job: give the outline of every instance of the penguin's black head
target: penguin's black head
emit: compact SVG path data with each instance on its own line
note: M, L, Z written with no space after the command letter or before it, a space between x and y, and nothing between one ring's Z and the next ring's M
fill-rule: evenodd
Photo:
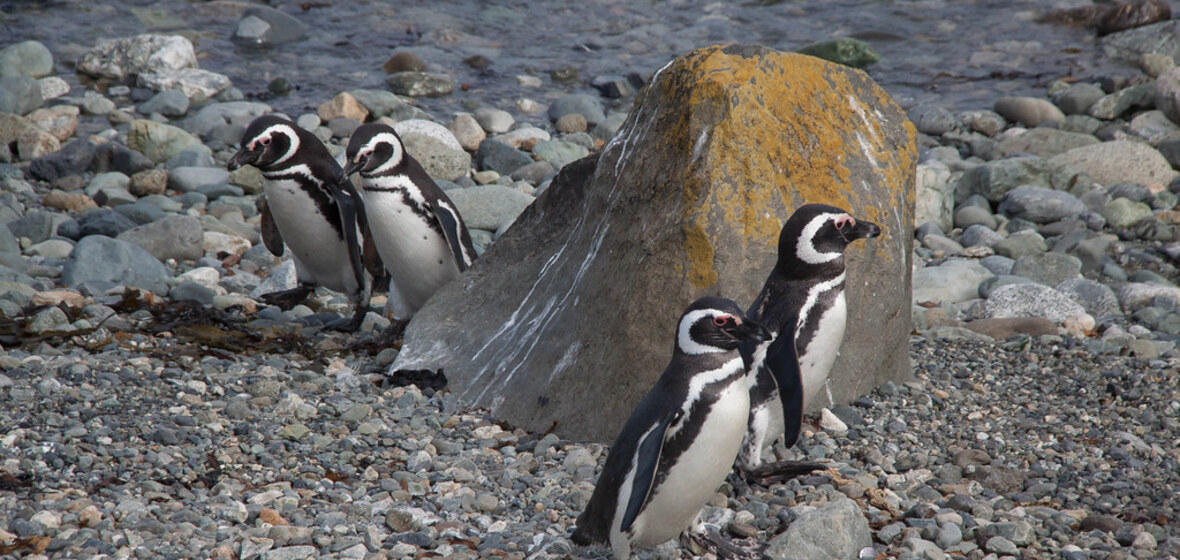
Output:
M680 319L677 330L676 351L690 355L722 352L735 350L746 340L764 341L770 339L770 333L760 325L748 319L736 303L729 299L714 297L705 297L697 300L688 307Z
M796 210L784 225L780 234L778 251L779 257L777 267L794 269L831 264L843 268L843 253L849 244L858 239L875 237L881 233L879 226L864 220L858 220L842 209L832 206L820 204L807 204Z
M389 173L400 166L405 156L403 143L392 127L379 123L369 123L358 127L351 136L346 151L347 161L345 167L346 176L358 172L364 177L378 176Z
M298 126L290 121L274 115L265 115L257 118L249 124L241 139L240 148L229 160L227 168L232 171L247 164L266 170L291 159L300 148L301 140Z

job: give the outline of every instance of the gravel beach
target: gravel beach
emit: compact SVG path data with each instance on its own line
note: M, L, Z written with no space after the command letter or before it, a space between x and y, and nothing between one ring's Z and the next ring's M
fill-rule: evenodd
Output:
M378 120L392 124L464 214L478 250L486 250L565 165L601 148L617 130L650 68L586 75L559 68L484 75L471 95L464 88L496 54L482 39L460 33L420 33L414 49L387 48L385 66L315 99L253 65L206 64L199 36L158 25L114 38L77 37L65 44L42 43L19 33L0 41L0 243L0 558L215 558L236 560L610 557L608 549L574 547L567 538L606 456L606 446L515 429L455 400L436 378L397 379L384 372L398 352L371 342L388 321L374 310L356 336L320 328L350 311L346 296L322 290L288 312L263 304L259 295L294 285L293 263L269 254L258 234L260 177L255 169L224 170L246 123L258 115L282 111L338 152L359 123ZM732 535L766 541L773 558L1031 559L1100 560L1180 558L1180 124L1180 69L1167 41L1180 23L1166 20L1083 42L1084 72L1055 79L1020 75L985 103L963 108L977 93L942 102L930 92L898 98L919 131L911 382L885 385L849 405L832 405L809 420L798 444L779 457L823 462L830 468L769 488L720 488L704 515ZM322 42L303 10L252 5L213 16L219 54L228 40L297 53L299 41ZM692 558L688 545L672 543L637 553L638 558ZM1040 43L1008 47L1036 60ZM1047 35L1080 31L1044 25Z

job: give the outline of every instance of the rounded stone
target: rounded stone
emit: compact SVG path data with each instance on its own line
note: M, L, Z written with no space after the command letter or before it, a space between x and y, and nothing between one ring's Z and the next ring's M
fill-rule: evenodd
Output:
M404 143L406 151L419 162L431 177L449 180L453 180L466 175L471 166L471 155L466 152L453 133L443 125L430 121L418 119L413 119L396 123L393 127Z
M1018 122L1029 127L1035 127L1045 122L1064 122L1065 114L1048 100L1038 98L1006 96L996 100L993 107L996 113L1011 121Z
M601 100L595 96L587 94L567 94L550 105L548 112L549 119L555 122L565 115L570 114L580 114L585 117L589 127L594 126L606 120Z
M11 44L0 50L0 76L25 76L33 78L40 78L51 75L54 70L54 63L52 54L46 46L39 42L30 40Z
M954 225L958 228L968 228L974 225L982 225L991 230L995 230L997 226L997 222L994 216L988 209L972 205L970 206L963 206L956 210L954 216Z
M942 106L928 103L924 103L911 108L908 113L909 118L921 133L939 136L955 129L958 125L957 119L949 110Z

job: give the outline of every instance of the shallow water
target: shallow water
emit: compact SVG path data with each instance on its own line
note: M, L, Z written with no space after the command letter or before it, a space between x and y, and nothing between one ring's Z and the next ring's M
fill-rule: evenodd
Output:
M570 91L593 91L587 84L595 75L638 73L646 78L670 59L697 47L726 42L760 43L782 50L795 50L813 42L852 36L872 43L883 59L868 71L904 107L933 100L955 109L989 108L996 97L1013 94L1041 96L1050 80L1066 76L1085 77L1130 72L1099 56L1092 31L1035 23L1035 16L1063 2L1030 0L806 1L603 0L574 3L549 0L403 2L353 1L272 2L273 6L300 19L312 29L303 41L266 49L239 46L228 39L248 2L171 0L43 1L0 1L3 16L0 46L25 39L37 39L52 49L62 71L100 39L149 32L182 33L195 41L202 68L226 74L247 96L265 96L267 83L280 76L295 84L296 92L266 101L292 115L308 111L340 91L358 88L384 88L382 64L396 48L409 48L464 87L444 98L420 100L423 106L441 119L477 103L511 110L521 96L544 102ZM551 82L548 72L565 66L578 69L581 80L568 86ZM545 83L540 90L522 89L515 77L522 74L540 75ZM472 55L484 55L494 62L486 71L477 71L462 62Z

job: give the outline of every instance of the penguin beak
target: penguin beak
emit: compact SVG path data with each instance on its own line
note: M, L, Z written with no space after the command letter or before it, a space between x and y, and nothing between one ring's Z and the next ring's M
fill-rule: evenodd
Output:
M871 222L864 220L858 220L855 225L849 233L848 238L849 241L860 239L867 239L879 236L881 234L881 230L879 226Z
M241 148L233 155L227 163L227 168L229 171L233 171L245 165L253 165L258 159L261 154L245 148Z
M344 176L349 177L363 169L367 162L367 158L362 158L358 160L349 160L344 167Z
M752 340L756 342L763 342L771 339L772 335L765 327L751 320L744 320L741 324L736 327L736 334L738 339L745 340Z

